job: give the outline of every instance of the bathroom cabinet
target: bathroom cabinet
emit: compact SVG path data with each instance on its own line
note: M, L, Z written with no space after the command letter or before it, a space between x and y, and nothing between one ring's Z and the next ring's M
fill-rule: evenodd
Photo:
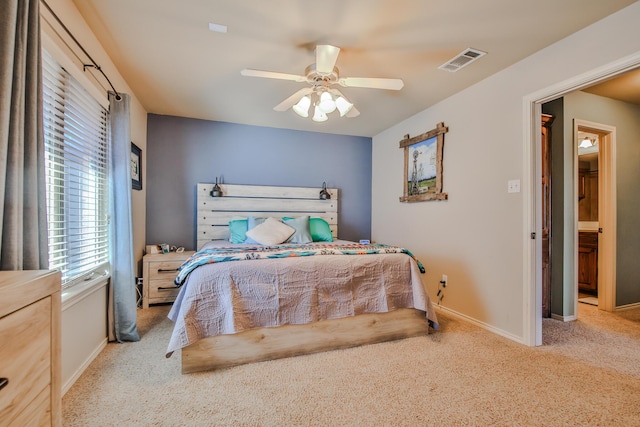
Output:
M579 291L597 295L598 251L598 231L579 231L578 270L578 279Z

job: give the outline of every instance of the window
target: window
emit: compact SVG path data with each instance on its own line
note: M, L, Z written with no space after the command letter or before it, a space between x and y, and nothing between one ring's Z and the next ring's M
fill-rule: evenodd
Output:
M108 111L85 90L51 55L43 51L43 88L46 188L49 249L49 268L61 271L63 288L88 279L98 271L102 272L108 268L109 255L108 208L108 139L107 131Z

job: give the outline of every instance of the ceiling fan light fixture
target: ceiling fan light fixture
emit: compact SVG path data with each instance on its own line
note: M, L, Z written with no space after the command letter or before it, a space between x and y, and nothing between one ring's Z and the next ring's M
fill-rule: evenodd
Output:
M332 96L329 92L325 91L323 91L320 96L320 101L318 105L321 111L328 114L336 110L336 104Z
M243 69L240 73L244 76L294 81L301 83L308 83L308 86L299 90L274 107L273 110L280 112L292 109L302 117L311 117L309 109L313 103L314 109L312 120L319 122L328 120L327 114L331 113L338 109L341 117L353 118L361 115L353 104L344 97L340 91L331 87L336 84L345 87L365 88L391 90L401 90L404 86L404 82L399 78L340 77L336 62L340 51L339 47L328 45L316 45L316 62L307 67L304 75L300 75L255 69Z
M306 118L310 115L308 113L311 102L311 100L309 96L303 96L292 108L295 113L302 117Z
M353 108L353 104L348 101L347 99L342 96L339 96L335 101L336 108L339 110L340 114L341 118L342 117L346 114Z
M314 109L314 115L312 119L313 121L318 122L323 122L327 120L328 116L321 109L317 104Z

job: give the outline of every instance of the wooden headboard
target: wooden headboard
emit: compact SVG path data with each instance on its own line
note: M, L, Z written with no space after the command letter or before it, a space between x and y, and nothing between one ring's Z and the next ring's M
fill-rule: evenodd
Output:
M325 200L319 199L320 188L246 185L219 184L223 192L223 197L214 197L210 196L214 183L197 183L197 248L199 249L206 243L212 240L229 239L228 222L235 216L275 217L308 215L325 219L330 225L334 239L338 234L338 190L331 188L327 189L331 195L331 199Z

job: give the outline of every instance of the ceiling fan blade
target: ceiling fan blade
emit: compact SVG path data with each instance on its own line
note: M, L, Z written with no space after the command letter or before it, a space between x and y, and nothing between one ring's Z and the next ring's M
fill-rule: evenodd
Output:
M244 69L240 72L242 76L256 77L277 79L294 81L299 82L306 82L306 76L275 72L259 70L251 69Z
M345 117L347 117L351 118L356 117L360 115L360 112L353 106L345 115Z
M317 45L316 48L316 71L322 73L332 73L336 63L340 48L334 46L328 45Z
M339 90L335 88L330 88L329 91L331 93L335 96L338 97L342 96L343 97L346 99L348 98Z
M351 87L372 88L377 89L398 90L403 89L404 83L401 79L379 78L350 77L349 77L340 78L338 82L342 87Z
M276 106L274 108L275 111L286 111L299 101L303 96L310 94L313 90L313 88L309 87L308 88L304 88L298 91L286 99Z

